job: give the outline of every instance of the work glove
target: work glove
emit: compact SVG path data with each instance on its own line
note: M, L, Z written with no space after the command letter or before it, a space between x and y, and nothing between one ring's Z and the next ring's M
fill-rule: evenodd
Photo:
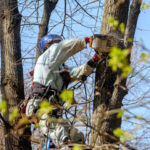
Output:
M92 60L91 58L87 63L90 67L95 68L99 62L100 62L101 58L96 52L93 57L92 56Z
M102 59L106 59L109 53L104 53L103 51L103 53L95 50L97 55Z
M92 44L93 36L89 36L91 37L85 37L86 44L89 43L89 47L92 47Z
M34 68L33 70L29 72L30 76L33 76L34 74Z
M92 63L96 63L95 64L99 62L101 60L101 56L97 53L95 53L91 60L94 62Z

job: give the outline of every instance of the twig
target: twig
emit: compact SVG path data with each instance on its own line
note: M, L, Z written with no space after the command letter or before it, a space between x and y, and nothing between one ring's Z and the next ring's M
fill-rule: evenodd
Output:
M64 30L66 23L66 0L64 0L64 22L61 34L62 37L63 35Z
M75 0L75 1L85 13L93 19L95 20L95 18L91 15L81 6L77 0Z

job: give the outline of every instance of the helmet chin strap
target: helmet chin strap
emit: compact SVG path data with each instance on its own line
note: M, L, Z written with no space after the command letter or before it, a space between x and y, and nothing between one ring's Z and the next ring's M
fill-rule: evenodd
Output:
M45 50L43 52L49 48L53 43L54 42L50 43L46 43L45 46Z
M61 40L56 40L50 43L46 43L45 46L45 50L43 52L51 46L52 44L61 42Z

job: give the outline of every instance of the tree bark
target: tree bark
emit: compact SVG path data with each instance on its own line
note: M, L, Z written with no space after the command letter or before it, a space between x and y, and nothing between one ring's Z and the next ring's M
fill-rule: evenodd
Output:
M98 133L93 130L92 133L91 141L92 145L94 145L98 146L104 144L111 143L115 143L119 140L115 138L113 138L113 130L121 126L121 119L116 118L116 114L110 115L103 115L108 111L114 109L121 108L122 104L123 97L127 94L127 90L125 84L127 79L121 80L119 71L118 73L114 73L108 65L106 60L105 60L100 64L99 64L96 70L95 89L95 94L93 106L93 119L92 124L95 129L101 132L99 136ZM109 17L113 17L114 19L119 21L119 23L123 23L126 25L127 21L129 4L129 0L122 1L116 0L106 0L105 3L105 7L104 12L101 29L101 34L113 35L119 39L123 39L123 35L118 28L114 30L109 26L108 19ZM123 48L122 44L118 46Z
M52 12L55 8L56 4L57 4L58 0L54 0L50 1L48 0L44 0L44 7L43 14L40 26L39 27L39 31L37 43L36 56L36 62L38 58L41 54L40 47L39 43L40 45L40 39L41 41L42 37L46 35L48 31L48 26L50 18Z
M21 48L20 35L20 31L21 15L18 10L18 7L17 0L4 0L2 5L3 11L3 17L1 18L2 28L2 40L1 61L1 86L2 86L1 90L2 94L2 98L7 101L8 109L7 115L5 115L6 122L7 120L8 122L9 113L10 115L12 111L14 107L15 107L19 104L20 100L24 99L24 88L23 75L23 71L21 57ZM10 128L5 126L5 140L6 150L13 150L24 149L24 144L22 143L23 141L26 145L26 149L31 149L31 145L30 141L28 137L24 138L22 138L15 134L15 132Z

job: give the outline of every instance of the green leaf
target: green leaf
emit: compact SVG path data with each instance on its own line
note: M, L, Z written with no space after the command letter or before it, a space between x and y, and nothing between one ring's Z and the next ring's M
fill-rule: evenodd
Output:
M117 70L117 69L121 69L122 71L122 77L127 77L132 71L132 69L129 65L127 57L129 53L129 51L130 50L126 49L123 50L117 47L112 47L110 54L109 52L110 59L108 60L109 64L109 65L115 73Z
M119 23L118 20L114 20L113 27L115 30L117 28Z
M124 131L120 128L118 128L114 130L113 133L116 137L120 138L120 140L123 144L126 140L133 139L134 139L134 136L127 131Z
M117 118L121 118L123 116L124 112L123 110L122 110L118 112L117 117Z
M77 145L78 146L74 146L73 149L74 150L84 150L83 146Z
M122 73L122 77L126 77L134 70L129 66L123 66L125 67L121 70L124 71Z
M149 8L149 4L143 2L141 6L142 9L148 9Z
M48 102L43 100L40 104L40 108L38 110L38 115L40 118L43 114L47 114L51 112L54 108L55 107Z
M113 17L109 17L108 20L108 22L110 26L113 25L114 19Z
M109 17L108 20L108 22L111 28L112 27L114 30L118 27L119 21L114 19L113 17Z
M38 123L33 124L35 125L35 128L40 128L40 124Z
M132 43L133 41L133 39L132 38L128 38L128 42Z
M147 55L149 54L141 53L140 57L141 57L144 62L146 62L147 61L149 56Z
M136 119L141 120L142 120L142 116L135 116Z
M65 106L68 107L73 103L74 93L74 91L72 90L63 90L60 96L60 97L64 102L65 100Z
M15 121L15 117L16 119L19 115L18 108L16 108L18 107L14 108L12 112L9 116L9 120L11 123L14 119Z
M123 134L123 132L121 128L118 128L114 130L113 133L116 137L120 138Z
M124 35L125 31L125 24L123 23L121 23L119 27L120 27L120 30Z
M2 112L4 114L8 113L7 112L7 102L5 100L1 100L3 101L0 101L0 112Z

